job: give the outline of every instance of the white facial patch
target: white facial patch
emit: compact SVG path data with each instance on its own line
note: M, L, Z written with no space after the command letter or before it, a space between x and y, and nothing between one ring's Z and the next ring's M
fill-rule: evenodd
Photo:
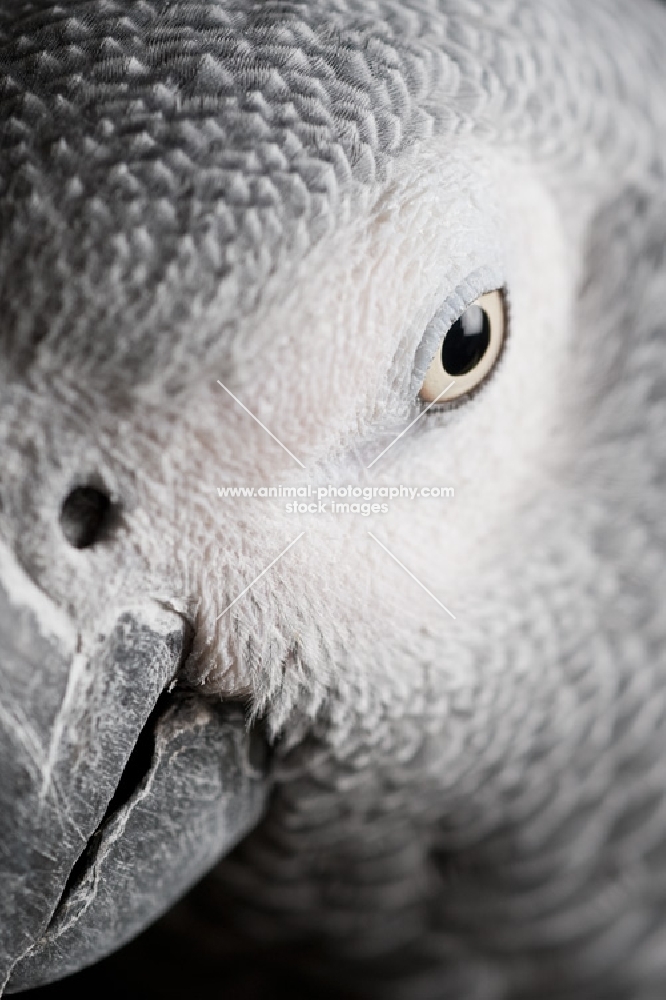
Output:
M354 683L365 686L378 661L389 661L399 670L404 657L388 637L402 631L406 646L417 644L419 623L438 630L445 648L452 625L426 589L454 611L483 586L483 567L501 560L506 538L501 531L515 510L547 489L556 458L566 440L566 414L559 405L571 335L570 308L579 259L565 244L551 197L527 167L467 139L452 147L434 144L415 153L376 200L369 216L350 224L312 254L288 294L239 336L238 364L222 390L211 374L171 443L182 485L177 513L189 575L201 580L198 650L207 683L226 692L277 689L292 671L312 673L321 698L353 660ZM419 372L438 347L423 337L435 311L449 305L452 323L478 295L501 286L507 291L508 325L506 347L496 369L475 397L453 409L424 414L394 445L390 444L419 413ZM284 501L216 497L216 487L338 482L369 486L453 487L453 499L395 499L382 515L338 517L293 514ZM300 541L217 622L216 617L302 531ZM370 530L424 585L420 588L369 535Z

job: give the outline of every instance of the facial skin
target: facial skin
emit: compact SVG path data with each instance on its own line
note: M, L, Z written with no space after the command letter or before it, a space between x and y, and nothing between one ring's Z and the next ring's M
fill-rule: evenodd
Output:
M225 696L250 693L260 702L272 688L293 635L314 627L315 655L305 659L315 688L327 688L321 670L334 668L336 643L348 654L364 643L369 662L356 665L357 684L368 684L374 660L386 646L386 636L404 620L408 634L429 620L448 643L451 624L416 585L411 587L366 533L377 530L386 545L399 548L411 571L450 606L466 600L467 587L477 592L484 566L501 558L507 514L545 488L557 470L558 450L568 431L559 401L571 336L571 298L579 260L565 245L552 198L531 174L479 143L467 141L454 148L432 144L415 154L362 218L345 225L308 258L291 289L239 330L233 366L212 372L306 467L304 471L211 377L205 377L177 419L140 406L118 426L116 415L91 414L78 395L79 414L63 405L65 420L81 426L94 419L94 440L109 442L103 460L112 470L124 503L123 524L112 549L66 553L70 572L107 575L120 562L122 587L129 586L124 566L139 554L150 574L169 581L168 597L197 608L196 643L190 678ZM443 310L452 322L481 292L505 286L510 315L506 350L494 373L475 398L451 410L432 409L368 471L367 466L421 410L417 390L439 341L426 331L433 316ZM217 486L346 481L367 485L453 485L454 502L395 500L381 520L288 515L282 502L217 498ZM216 622L218 613L302 530L303 542L226 617ZM48 582L61 601L67 602L69 574L59 565ZM244 651L249 633L261 651L262 669L258 672ZM91 613L96 600L93 588L74 611L82 624ZM118 432L133 441L129 462L115 447Z
M198 634L213 634L205 658L206 682L222 693L244 690L259 683L242 650L250 632L284 645L301 617L315 623L321 652L309 667L314 683L340 641L347 655L364 643L370 660L388 654L386 639L404 616L410 630L441 615L436 605L401 578L366 533L377 530L386 544L400 547L413 572L451 605L465 599L467 587L478 588L484 563L497 561L507 512L542 490L554 472L566 420L557 403L571 332L570 310L576 258L567 255L551 198L526 170L518 171L480 145L467 142L455 150L434 147L415 157L362 221L349 226L309 260L293 290L244 331L234 369L220 379L306 466L305 472L215 383L203 386L172 452L190 462L178 477L182 484L197 483L196 498L184 490L177 503L183 522L176 536L192 532L191 502L206 504L207 549L200 570L205 594ZM448 305L452 321L480 292L506 285L511 318L506 354L479 396L454 410L431 411L369 470L365 468L420 411L417 395L424 368L438 343L423 341L431 316ZM380 484L454 485L454 503L395 501L387 515L366 524L363 518L296 516L284 512L285 503L217 498L216 485L324 482ZM302 530L307 534L276 571L279 588L268 578L228 617L215 624L212 620L245 586L248 562L255 574ZM243 563L225 575L230 537L243 547ZM265 651L264 673L277 669L281 656ZM361 683L374 669L360 661L355 668ZM445 645L450 623L439 622ZM195 539L188 549L197 558Z
M420 55L447 54L429 100L434 127L413 130L406 150L379 163L377 182L344 183L315 240L318 188L304 222L288 197L276 238L254 204L232 203L239 235L222 246L203 244L208 216L227 226L226 204L199 202L210 165L172 154L164 159L183 192L172 231L152 173L141 223L127 215L127 232L95 239L102 209L63 216L83 243L58 230L59 173L46 171L33 227L9 229L3 259L18 291L7 299L7 371L0 425L6 471L0 536L16 570L48 599L40 618L68 635L67 653L90 658L123 607L143 601L186 624L194 637L186 659L158 680L133 723L140 730L159 690L172 683L212 704L237 699L264 724L274 752L272 797L263 822L213 876L209 896L253 937L316 938L332 974L359 984L359 967L368 970L369 994L495 998L552 994L605 997L610 976L621 996L644 997L660 978L663 892L657 880L662 839L663 616L660 511L664 413L660 402L663 214L659 166L665 122L637 66L656 65L649 4L641 4L617 80L608 60L616 4L573 16L569 6L522 4L497 23L452 3L453 20L412 29ZM470 399L420 415L419 388L445 328L483 293L504 288L508 310L507 343L491 376ZM290 514L282 500L219 498L217 487L306 484L453 486L454 499L392 500L386 515ZM80 550L68 543L61 526L62 498L91 476L108 493L117 516L109 535ZM353 20L320 29L322 42L344 48L361 32L375 80L393 80L383 33ZM21 238L34 253L33 298L53 287L34 323L20 297L28 251L16 263ZM143 182L153 163L120 128L112 154ZM521 103L501 76L478 83L477 39L491 66L519 66ZM110 168L82 179L113 204L131 180ZM253 23L227 28L238 50L265 30ZM21 373L20 335L23 326L35 334L34 358ZM247 153L232 126L220 156ZM70 272L48 269L50 246L60 247ZM395 35L411 11L384 10ZM567 64L591 68L575 80L558 67L563 50ZM314 140L299 168L305 177L321 150ZM56 312L42 341L36 336L47 305ZM287 184L279 170L265 165L262 180ZM193 158L192 123L177 122ZM250 154L268 156L273 146L258 139ZM545 80L529 102L530 73ZM637 832L632 816L651 817Z
M452 625L416 585L410 586L366 532L372 529L445 604L459 606L483 579L483 566L501 560L507 515L549 486L568 427L559 400L571 337L570 308L577 261L566 254L552 199L533 177L480 145L468 141L455 150L433 147L416 155L362 220L345 228L309 259L292 291L241 330L233 370L218 372L230 389L306 466L305 471L211 378L205 379L176 423L140 410L125 424L133 444L131 501L126 503L125 526L108 557L119 562L117 549L141 538L146 562L169 580L170 596L197 603L196 643L190 678L225 696L248 692L261 701L275 685L293 635L315 630L305 641L315 645L304 666L322 695L328 684L321 671L334 670L339 646L346 656L367 653L352 669L358 685L369 683L377 656L393 658L385 639L404 620L407 637L428 621L448 644ZM431 317L444 307L453 319L481 292L506 285L510 317L506 353L478 396L453 410L431 410L369 470L365 468L420 411L418 387L438 341L424 339ZM339 481L367 484L451 485L457 494L453 502L395 500L381 520L287 515L284 503L217 498L216 486ZM302 543L223 620L214 619L276 554L303 530ZM70 552L71 565L98 564L93 573L103 572L105 554ZM263 666L259 672L245 650L250 633ZM85 602L75 610L83 623L92 610ZM123 468L111 447L105 461ZM63 573L61 599L67 600L67 576ZM402 655L393 670L404 671Z

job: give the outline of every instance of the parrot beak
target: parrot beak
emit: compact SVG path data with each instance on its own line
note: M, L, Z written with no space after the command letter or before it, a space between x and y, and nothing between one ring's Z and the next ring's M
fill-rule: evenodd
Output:
M182 616L151 601L124 609L104 632L81 639L66 618L25 575L6 550L0 546L0 991L18 992L70 974L123 944L156 918L256 824L263 811L267 794L267 756L262 739L248 728L239 704L221 704L177 688L174 681L190 646L190 628Z

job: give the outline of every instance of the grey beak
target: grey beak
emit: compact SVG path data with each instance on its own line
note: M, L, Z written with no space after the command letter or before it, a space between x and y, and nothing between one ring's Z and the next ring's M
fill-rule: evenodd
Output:
M59 613L4 555L0 562L0 991L17 992L67 975L123 944L163 911L258 822L267 795L266 756L248 729L240 706L215 704L189 692L168 691L188 646L188 627L181 616L149 601L121 612L106 633L97 635L88 652L78 651L78 642Z

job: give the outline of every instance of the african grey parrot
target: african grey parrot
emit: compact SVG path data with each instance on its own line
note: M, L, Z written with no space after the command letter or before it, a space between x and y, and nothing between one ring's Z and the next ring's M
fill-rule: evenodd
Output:
M663 486L666 473L666 8L651 0L161 0L5 0L0 6L0 986L13 993L63 976L121 946L204 874L225 923L254 942L288 942L344 997L658 999L666 989L666 697ZM285 502L281 489L318 489L322 483L357 489L447 488L442 497L402 494L357 512ZM225 497L228 486L257 494Z

